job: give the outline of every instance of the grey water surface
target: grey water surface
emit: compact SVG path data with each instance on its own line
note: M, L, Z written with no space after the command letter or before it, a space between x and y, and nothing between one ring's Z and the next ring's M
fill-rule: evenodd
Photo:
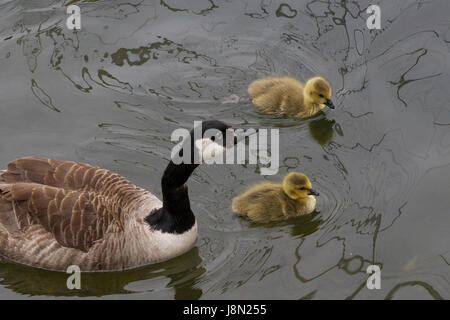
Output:
M280 129L280 169L277 175L262 177L257 165L206 165L199 167L189 181L191 204L199 223L199 238L195 248L171 261L124 272L82 274L82 290L67 290L66 274L27 267L4 261L0 263L0 298L62 298L81 297L122 299L450 299L450 4L449 0L361 1L315 0L308 1L244 0L227 1L209 0L106 0L102 1L0 0L0 168L18 157L33 155L92 163L117 172L160 197L160 179L174 145L169 136L175 128L192 128L194 120L217 119L235 125ZM234 96L245 97L248 83L262 76L289 74L301 80L320 74L331 82L336 108L306 121L258 114L250 104L222 103ZM253 224L232 214L230 200L250 184L263 179L279 182L288 171L305 171L320 194L316 211L310 216L269 224ZM81 30L74 32L66 28L66 6L73 3L81 7ZM369 30L366 25L368 4L378 4L381 9L381 30ZM381 266L381 289L368 290L366 268L373 263Z

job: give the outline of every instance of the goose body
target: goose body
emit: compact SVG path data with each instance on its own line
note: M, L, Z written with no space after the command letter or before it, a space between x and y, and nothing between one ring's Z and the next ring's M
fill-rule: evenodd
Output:
M307 176L299 172L291 172L283 179L283 183L261 182L257 183L249 188L242 194L234 198L232 202L232 210L236 213L247 217L251 220L257 222L267 222L281 220L311 213L315 210L316 202L315 195L319 194L311 189L311 184Z
M281 77L272 77L256 80L249 85L248 90L248 94L255 108L262 113L292 116L303 118L311 117L327 106L334 109L334 106L331 101L331 86L323 77L314 77L310 79L304 84L294 78L287 76Z
M171 160L162 177L163 202L149 192L136 186L118 174L99 167L83 163L68 161L61 161L36 157L28 157L15 160L8 165L7 170L0 172L0 255L19 263L47 269L64 271L71 265L78 265L82 271L107 271L128 269L169 259L185 252L195 244L197 237L197 222L190 208L187 185L185 183L198 164L174 164ZM227 128L225 124L219 122L212 124L222 130Z

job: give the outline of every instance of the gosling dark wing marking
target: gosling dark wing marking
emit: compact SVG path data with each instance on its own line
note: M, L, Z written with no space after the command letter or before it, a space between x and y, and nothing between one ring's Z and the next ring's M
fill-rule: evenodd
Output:
M257 200L265 198L263 197L270 193L273 192L273 189L267 188L262 188L255 191L253 192L248 195L249 198L253 200Z

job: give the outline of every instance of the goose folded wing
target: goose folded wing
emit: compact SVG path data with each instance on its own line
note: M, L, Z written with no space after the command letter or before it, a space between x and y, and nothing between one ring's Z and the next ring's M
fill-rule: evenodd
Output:
M113 215L108 211L103 198L95 193L74 191L34 183L22 182L9 184L0 181L0 201L3 205L5 217L3 221L3 228L19 232L28 226L34 224L39 224L52 234L57 242L63 246L78 249L87 252L96 240L102 239L107 230L114 221ZM14 219L5 220L9 202L10 208L9 212L14 215ZM7 225L5 221L16 222L16 226Z
M103 175L98 173L107 173L108 171L95 166L83 163L68 161L62 161L38 157L27 157L14 160L8 164L7 171L0 173L0 180L11 183L18 182L32 182L50 186L73 190L86 190L95 187L95 181Z

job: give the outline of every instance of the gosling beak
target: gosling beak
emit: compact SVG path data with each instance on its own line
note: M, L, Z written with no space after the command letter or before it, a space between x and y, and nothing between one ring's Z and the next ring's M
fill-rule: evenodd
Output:
M320 194L316 191L312 189L310 189L308 193L308 195L320 196L318 195Z
M330 108L333 109L335 109L335 107L333 103L330 99L328 99L325 101L325 105Z

